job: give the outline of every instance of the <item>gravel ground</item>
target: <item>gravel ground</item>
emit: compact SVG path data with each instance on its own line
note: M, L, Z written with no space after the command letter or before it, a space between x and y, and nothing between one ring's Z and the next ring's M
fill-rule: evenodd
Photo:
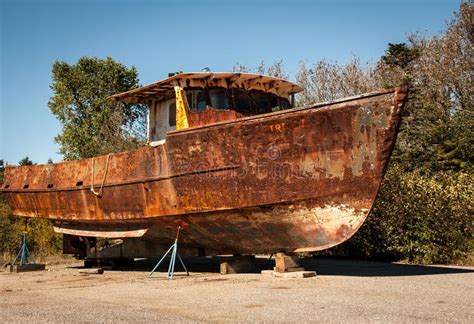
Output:
M290 322L474 322L474 268L420 266L323 258L305 260L303 264L306 269L318 271L318 277L301 279L272 278L256 274L221 275L217 273L218 258L189 258L185 260L192 274L188 277L179 272L173 281L165 280L166 273L159 272L156 279L146 279L153 264L149 262L139 263L137 267L119 270L107 270L101 275L79 275L79 265L64 264L48 266L48 271L17 274L0 272L0 319L4 322L119 322Z

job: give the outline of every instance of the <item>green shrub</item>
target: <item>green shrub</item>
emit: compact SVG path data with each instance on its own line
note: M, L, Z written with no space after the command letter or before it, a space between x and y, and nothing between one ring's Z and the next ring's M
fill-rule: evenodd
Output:
M46 256L60 253L62 249L62 235L55 233L49 221L42 219L29 219L27 224L27 234L28 248L32 251L35 256ZM25 229L25 218L10 216L11 212L2 195L0 195L0 253L10 258L16 254L21 244L22 236Z
M473 230L474 226L474 201L473 197L474 183L474 177L472 173L452 172L440 172L433 174L424 174L420 171L414 172L405 172L400 166L392 165L387 172L376 202L371 213L364 224L354 237L347 242L334 249L333 253L360 257L390 260L399 260L418 263L450 263L466 259L474 250Z

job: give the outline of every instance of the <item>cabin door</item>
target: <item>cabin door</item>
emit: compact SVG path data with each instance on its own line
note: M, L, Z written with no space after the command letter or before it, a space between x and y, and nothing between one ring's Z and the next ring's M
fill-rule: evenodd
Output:
M151 142L163 140L168 132L176 129L176 101L174 98L167 101L161 102L156 102L153 106L152 110L150 113L151 124L150 135Z

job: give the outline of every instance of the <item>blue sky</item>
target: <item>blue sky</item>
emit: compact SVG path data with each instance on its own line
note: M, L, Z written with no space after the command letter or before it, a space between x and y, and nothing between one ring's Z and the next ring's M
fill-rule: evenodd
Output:
M389 43L405 42L408 33L419 31L431 35L444 30L446 22L451 20L462 0L378 0L351 1L347 0L227 1L143 1L103 1L44 0L16 1L0 0L0 157L13 164L26 156L38 163L45 163L49 157L56 161L62 160L53 138L60 132L60 126L47 107L48 100L52 95L50 88L52 63L57 60L74 63L82 56L111 57L128 66L136 65L142 85L164 78L171 71L199 71L204 67L210 67L212 71L229 71L237 62L255 68L262 60L269 64L282 59L287 71L293 76L301 59L311 63L323 59L345 62L354 54L360 57L362 61L377 61Z

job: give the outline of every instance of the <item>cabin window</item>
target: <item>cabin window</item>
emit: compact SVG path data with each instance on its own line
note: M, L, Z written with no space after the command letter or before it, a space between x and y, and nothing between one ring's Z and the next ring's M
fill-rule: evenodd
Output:
M172 126L176 126L176 102L174 102L169 105L169 115L168 113L169 119L169 126L174 127Z
M210 98L211 106L216 109L229 109L230 107L229 100L227 94L227 90L223 88L216 88L212 89L209 89L208 92Z
M192 110L197 111L201 111L205 110L207 106L205 94L203 90L201 89L187 89L186 91L186 95L188 103L189 108Z
M282 98L280 96L279 101L280 108L284 110L292 108L291 107L291 105L288 99Z
M257 114L267 113L271 111L269 105L268 94L261 91L252 91L251 90L250 95L255 103L257 112Z
M271 109L272 112L280 110L279 101L277 96L272 94L268 94L269 98L270 105Z
M240 89L233 89L233 99L235 108L237 112L242 113L251 113L253 110L253 108L251 100L247 91Z
M270 93L267 93L260 91L255 90L250 92L251 97L255 103L257 110L257 114L267 113L292 108L288 100Z

